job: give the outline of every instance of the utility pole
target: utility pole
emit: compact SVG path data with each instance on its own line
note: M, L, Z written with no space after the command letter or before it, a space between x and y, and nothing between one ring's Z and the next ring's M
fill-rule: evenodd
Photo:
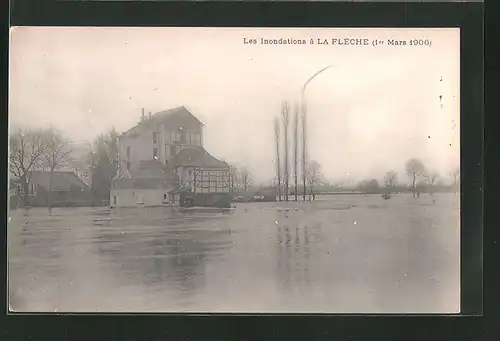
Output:
M307 139L306 118L306 109L304 105L302 107L302 114L301 118L302 124L302 161L303 193L303 200L306 201L306 186L307 164L307 154L306 143Z
M317 76L328 69L334 67L334 65L329 65L319 70L310 77L304 84L302 88L301 95L302 129L302 169L303 175L302 173L303 179L303 200L306 201L306 188L307 166L307 143L306 145L307 139L307 125L306 127L307 119L307 109L305 101L305 92L310 82Z
M289 186L289 161L288 157L289 147L288 141L289 113L289 107L287 102L284 102L283 105L282 113L284 133L284 200L288 202Z
M281 201L281 179L280 158L280 124L279 119L277 116L274 121L275 143L276 141L276 160L275 158L277 177L277 191L278 201Z
M294 174L295 196L295 201L298 201L298 128L299 122L298 124L299 116L299 108L297 107L295 108L294 119Z

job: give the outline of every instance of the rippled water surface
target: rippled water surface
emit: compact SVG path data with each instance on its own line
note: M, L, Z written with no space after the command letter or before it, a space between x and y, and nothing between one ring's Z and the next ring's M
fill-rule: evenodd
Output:
M313 203L241 203L229 211L198 209L179 211L167 208L120 209L94 208L54 208L50 217L46 209L14 210L11 214L8 236L10 307L14 311L79 312L251 312L457 312L459 305L459 211L456 196L446 194L433 196L423 195L418 199L402 194L386 201L377 196L334 196L319 198Z

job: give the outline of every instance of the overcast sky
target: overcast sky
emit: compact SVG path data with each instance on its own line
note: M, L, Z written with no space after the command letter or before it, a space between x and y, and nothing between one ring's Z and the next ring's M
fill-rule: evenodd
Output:
M114 126L119 131L127 130L138 121L142 108L153 112L184 105L206 124L204 139L206 149L215 156L249 168L257 181L266 181L274 176L274 157L273 118L278 115L283 100L299 104L302 85L314 73L327 65L336 65L315 78L307 89L305 98L308 106L309 148L310 157L321 164L326 177L333 181L360 180L369 177L382 178L387 170L399 171L401 181L405 181L404 164L408 158L420 158L428 167L445 175L459 163L459 29L272 29L180 28L34 28L22 27L11 32L10 125L55 125L77 142L92 138ZM431 47L391 46L276 45L244 44L243 38L265 38L324 39L340 38L395 39L426 38L432 41Z

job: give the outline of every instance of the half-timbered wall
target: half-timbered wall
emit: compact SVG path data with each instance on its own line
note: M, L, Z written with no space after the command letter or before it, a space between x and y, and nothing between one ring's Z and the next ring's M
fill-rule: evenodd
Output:
M180 173L181 185L190 189L191 192L204 194L213 193L230 193L230 174L229 169L218 169L186 167L180 167Z

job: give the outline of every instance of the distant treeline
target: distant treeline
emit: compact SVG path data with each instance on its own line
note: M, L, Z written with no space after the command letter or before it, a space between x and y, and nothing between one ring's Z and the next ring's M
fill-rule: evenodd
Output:
M372 181L367 183L363 182L353 187L347 188L347 187L331 185L332 186L321 186L315 187L314 192L320 194L356 193L359 194L373 194L396 193L412 193L413 191L412 185L407 185L403 184L391 186L381 186ZM443 184L441 183L432 185L424 184L417 184L414 190L421 193L452 193L457 192L457 188L453 185Z

